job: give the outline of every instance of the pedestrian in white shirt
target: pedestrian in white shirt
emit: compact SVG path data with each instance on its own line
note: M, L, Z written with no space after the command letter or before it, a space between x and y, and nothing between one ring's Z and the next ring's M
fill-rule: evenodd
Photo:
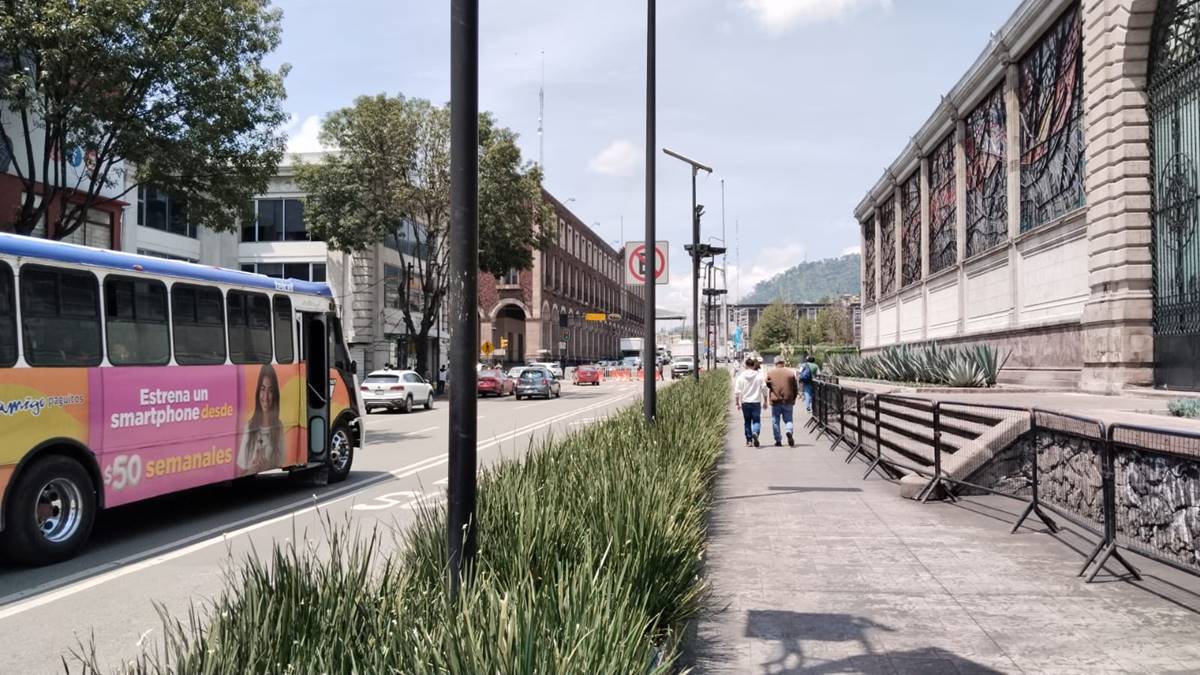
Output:
M759 447L759 435L761 428L761 418L762 406L767 394L767 387L764 375L759 368L759 363L754 357L748 357L745 362L745 369L740 372L735 381L734 389L735 395L735 405L743 414L746 447Z

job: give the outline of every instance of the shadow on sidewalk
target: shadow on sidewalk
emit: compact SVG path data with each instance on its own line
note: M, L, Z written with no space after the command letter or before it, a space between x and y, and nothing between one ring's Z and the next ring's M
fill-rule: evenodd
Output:
M742 495L736 495L717 498L713 501L725 501L806 493L862 493L862 488L843 487L797 486L766 486L773 492Z
M805 613L777 610L750 610L747 614L745 636L751 639L778 643L775 657L759 664L761 672L769 674L866 672L977 673L997 673L1000 672L939 648L884 652L875 652L866 631L895 632L893 628L864 617L847 614ZM806 642L853 643L839 651L856 653L833 659L814 659L805 656L804 646Z

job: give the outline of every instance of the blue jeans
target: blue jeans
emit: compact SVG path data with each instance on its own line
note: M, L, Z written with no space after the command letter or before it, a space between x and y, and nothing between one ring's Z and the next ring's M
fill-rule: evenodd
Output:
M814 385L810 382L805 382L803 385L803 395L805 408L807 412L812 412L814 392Z
M744 423L745 439L748 441L752 440L752 436L758 434L761 429L761 417L762 403L743 403L741 407Z
M772 420L772 428L774 439L777 443L782 441L782 436L780 426L781 417L787 434L793 432L793 414L794 404L775 404L771 406Z

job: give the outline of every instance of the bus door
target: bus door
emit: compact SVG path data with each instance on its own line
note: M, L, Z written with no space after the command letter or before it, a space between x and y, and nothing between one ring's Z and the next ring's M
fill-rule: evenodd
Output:
M330 395L331 390L329 376L329 332L324 313L302 312L303 343L305 348L306 382L306 394L305 398L308 445L308 462L325 461L327 457L329 433Z

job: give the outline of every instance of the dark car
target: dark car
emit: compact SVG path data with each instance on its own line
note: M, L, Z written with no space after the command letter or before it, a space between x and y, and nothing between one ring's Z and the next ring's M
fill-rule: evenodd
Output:
M560 396L561 390L559 382L547 368L533 367L522 372L517 382L515 395L518 400L527 397L541 396L547 399Z
M514 393L515 389L515 382L502 371L486 369L478 372L477 389L478 396L485 396L489 395L502 397Z

